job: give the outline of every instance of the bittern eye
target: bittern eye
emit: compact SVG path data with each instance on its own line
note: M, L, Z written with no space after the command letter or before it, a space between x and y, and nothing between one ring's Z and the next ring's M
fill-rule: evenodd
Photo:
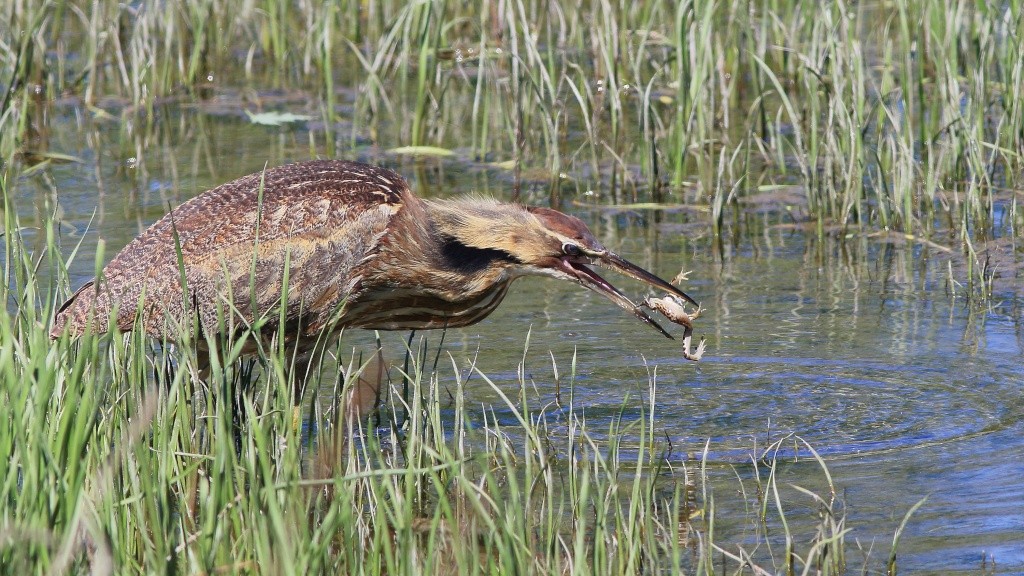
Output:
M571 243L565 243L562 247L563 252L567 255L571 257L575 257L580 256L582 252L580 248L576 245Z

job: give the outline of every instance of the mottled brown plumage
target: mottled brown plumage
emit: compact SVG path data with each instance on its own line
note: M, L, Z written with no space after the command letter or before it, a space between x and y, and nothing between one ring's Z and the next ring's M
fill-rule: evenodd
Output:
M139 325L151 336L173 338L190 329L194 318L206 334L237 333L260 318L268 334L277 329L286 274L288 279L284 312L286 339L301 352L312 346L324 328L419 329L465 326L483 319L502 301L512 280L530 274L573 280L601 294L661 330L642 310L586 266L599 264L693 301L662 280L616 256L602 246L579 219L549 209L527 207L480 198L427 201L413 195L404 179L391 170L354 162L312 161L277 167L224 184L183 203L130 243L104 268L100 279L82 286L58 312L50 335L106 330L112 323L124 331Z

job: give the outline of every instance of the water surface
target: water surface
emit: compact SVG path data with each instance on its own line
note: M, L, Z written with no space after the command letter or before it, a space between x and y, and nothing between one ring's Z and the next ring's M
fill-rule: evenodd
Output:
M510 392L518 388L516 373L530 331L525 370L536 386L538 407L555 400L551 356L565 375L575 354L578 362L574 398L597 434L620 412L627 421L640 419L651 373L656 373L656 426L680 456L707 450L725 537L744 541L744 501L736 494L737 476L749 475L749 462L772 442L783 437L784 483L821 488L822 472L795 437L809 442L828 463L855 538L878 561L886 556L892 535L906 511L927 496L903 538L900 567L909 571L979 571L985 557L1001 571L1024 571L1024 404L1021 400L1023 333L1019 300L1010 295L987 302L970 301L950 278L941 250L866 234L818 241L770 217L735 241L717 248L710 240L705 215L696 212L618 209L605 205L601 190L569 190L562 197L563 208L586 220L600 240L634 262L668 279L685 268L693 271L684 289L708 308L695 330L709 342L705 359L697 364L682 359L679 340L667 340L607 301L572 284L541 279L521 279L496 313L476 326L447 332L444 347L463 368L476 356L481 370ZM94 120L70 103L56 107L51 145L83 162L53 166L19 181L17 204L24 226L34 226L51 210L59 214L65 253L82 241L71 271L77 286L92 276L98 239L105 242L105 260L168 209L212 186L270 165L310 158L309 127L257 127L234 115L221 116L188 109L167 109L153 132L129 138L119 126ZM407 176L420 193L433 196L480 192L511 198L511 176L507 171L460 159L414 161L392 157L371 146L342 149L341 156L388 164ZM499 420L515 421L490 388L477 379L468 386L466 406L492 405ZM648 293L637 282L607 274L608 279L637 300ZM547 184L525 182L524 200L547 203ZM399 356L406 333L383 334L385 344ZM372 334L352 335L352 346L367 344ZM807 524L815 520L813 503L806 501Z

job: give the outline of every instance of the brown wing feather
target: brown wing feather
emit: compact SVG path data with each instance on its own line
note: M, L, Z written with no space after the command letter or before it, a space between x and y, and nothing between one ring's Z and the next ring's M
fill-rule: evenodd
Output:
M278 308L287 260L289 272L287 318L291 322L301 315L312 330L323 324L358 281L352 270L373 255L391 220L411 195L405 181L395 172L366 164L338 161L313 161L282 166L226 183L185 202L128 244L106 267L96 290L79 289L57 314L51 334L56 336L66 329L76 334L84 332L91 318L99 330L107 328L116 309L116 325L123 330L132 329L140 310L146 332L158 336L174 336L168 322L187 322L195 310L205 331L218 329L218 306L224 319L247 322ZM188 297L184 298L175 239L180 243Z

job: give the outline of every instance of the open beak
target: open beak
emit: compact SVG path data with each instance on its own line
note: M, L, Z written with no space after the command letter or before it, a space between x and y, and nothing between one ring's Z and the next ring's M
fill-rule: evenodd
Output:
M630 312L639 319L647 323L670 339L673 337L631 300L587 266L570 258L562 258L560 261L564 269L573 276L584 286L604 296L622 308ZM679 297L696 306L698 302L664 280L616 255L608 251L587 257L588 263L609 269L650 285Z

